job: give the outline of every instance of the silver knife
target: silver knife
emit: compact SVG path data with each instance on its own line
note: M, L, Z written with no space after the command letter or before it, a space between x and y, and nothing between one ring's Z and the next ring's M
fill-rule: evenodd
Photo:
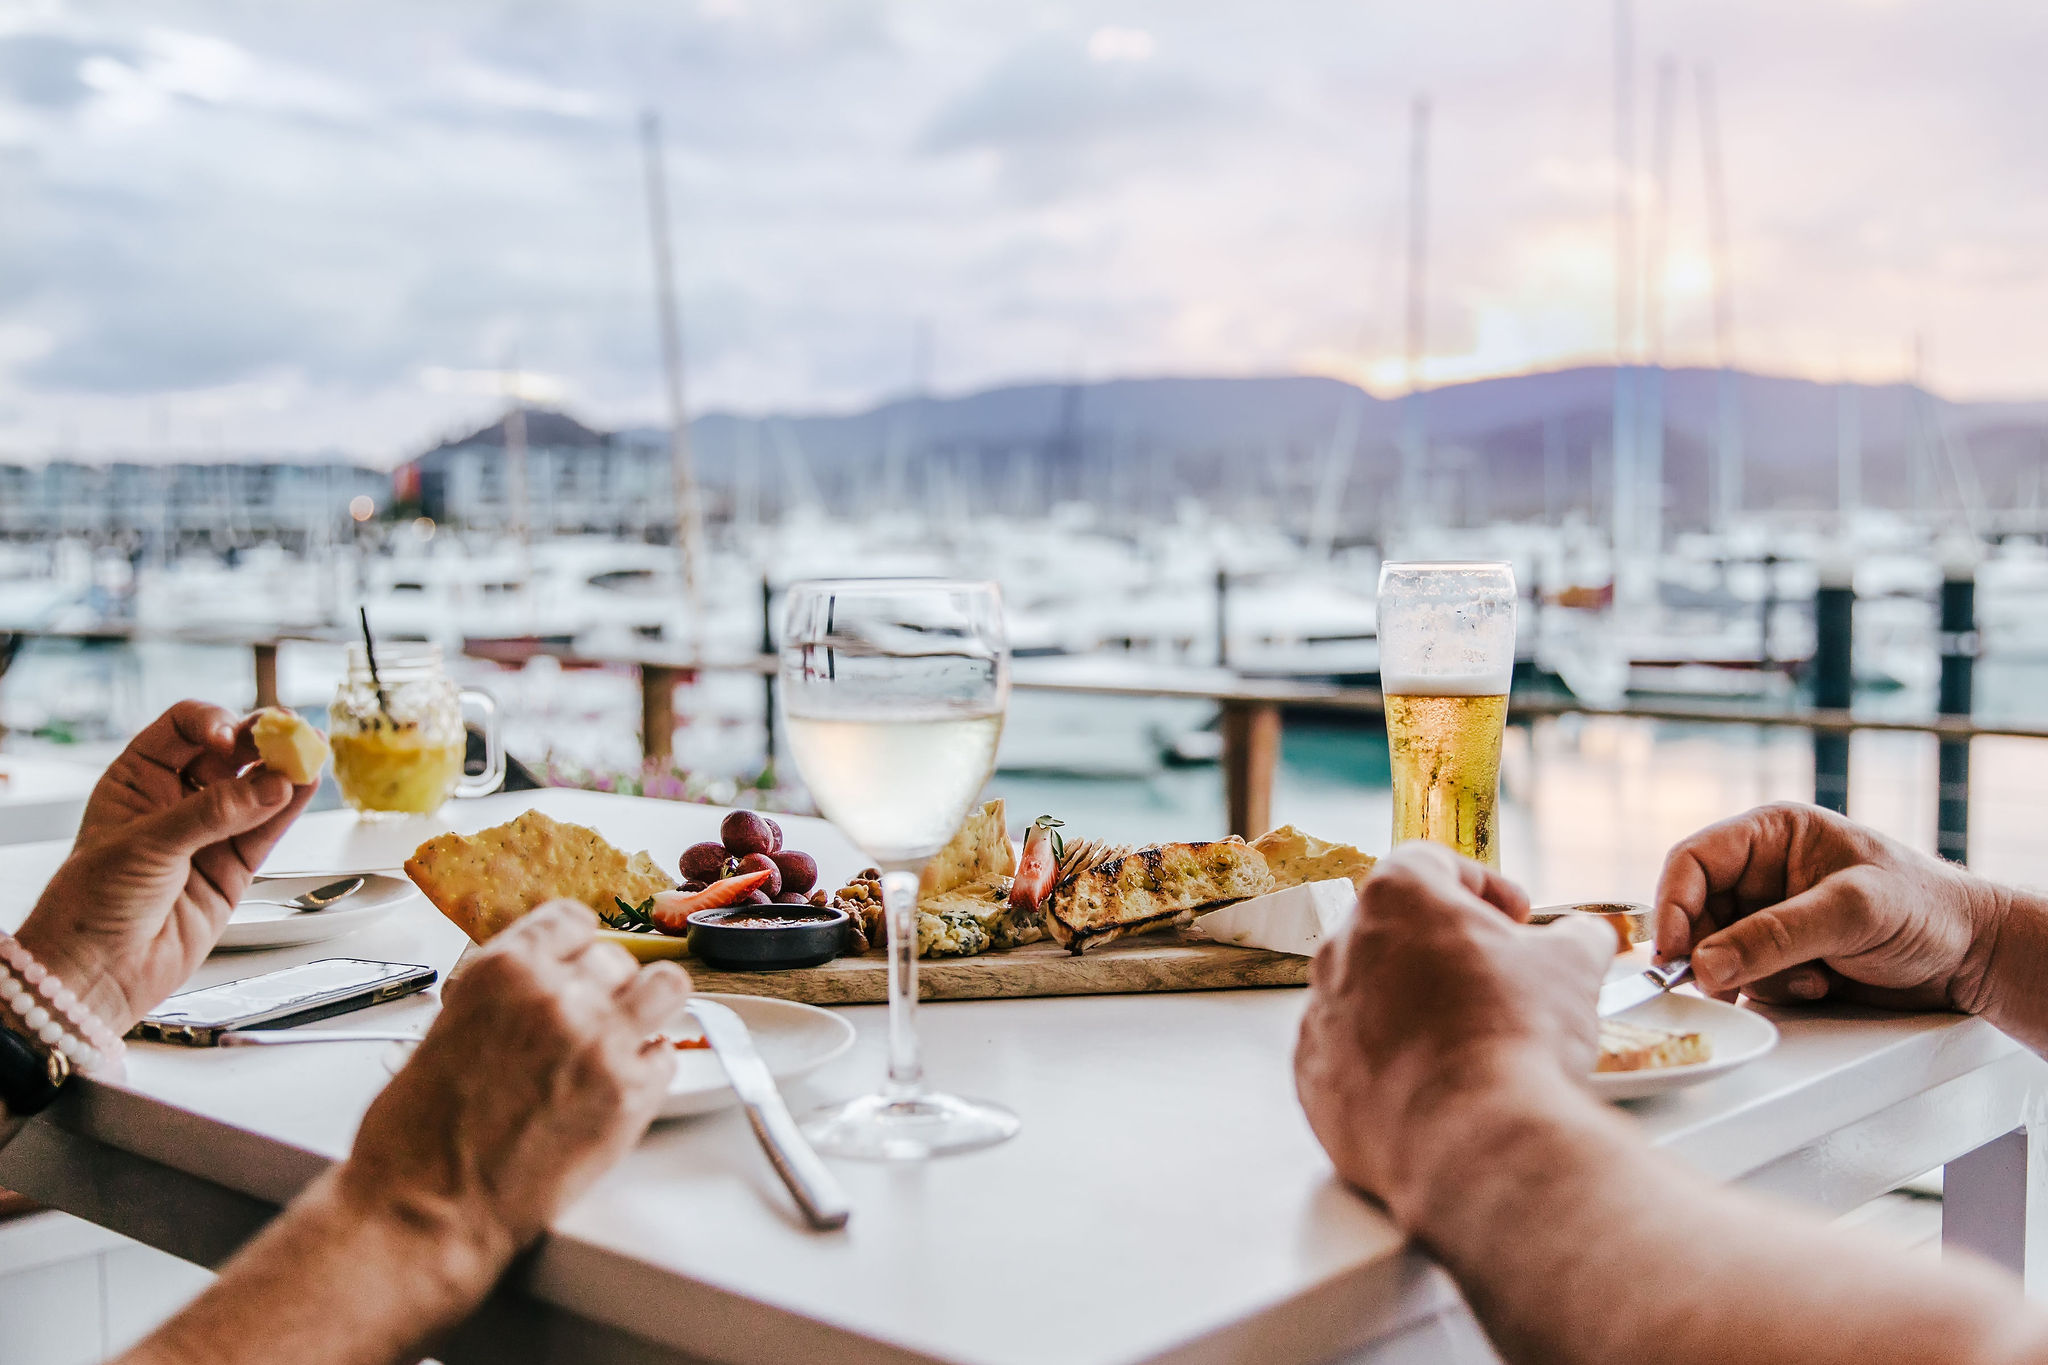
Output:
M324 1043L378 1042L419 1043L422 1039L422 1034L390 1031L298 1029L224 1031L219 1036L218 1047L272 1046Z
M1619 979L1601 987L1598 1000L1597 1017L1608 1018L1649 1001L1692 979L1692 969L1689 957L1683 957L1661 965L1653 965L1639 974Z
M851 1211L842 1189L799 1131L743 1020L730 1007L697 997L685 1009L696 1019L741 1101L761 1147L814 1228L828 1231L846 1226Z

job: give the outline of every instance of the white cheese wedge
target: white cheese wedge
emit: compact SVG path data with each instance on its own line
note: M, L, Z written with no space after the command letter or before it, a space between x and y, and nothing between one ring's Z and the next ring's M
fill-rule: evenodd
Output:
M1199 917L1189 933L1218 942L1309 956L1313 956L1324 939L1341 931L1354 913L1358 891L1349 879L1340 878L1306 883L1250 898Z

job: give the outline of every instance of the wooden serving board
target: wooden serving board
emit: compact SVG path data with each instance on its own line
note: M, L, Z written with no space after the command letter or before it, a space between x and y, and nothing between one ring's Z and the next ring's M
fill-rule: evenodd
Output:
M1019 998L1304 986L1308 982L1309 957L1212 943L1176 934L1160 934L1105 945L1077 957L1050 941L966 958L920 959L918 992L922 1000ZM879 951L856 957L841 957L821 967L775 971L720 971L688 957L680 959L700 991L771 997L818 1005L879 1004L887 999L887 958ZM477 949L469 944L450 972L451 978L460 973Z
M990 999L1301 986L1307 983L1310 958L1162 934L1116 942L1077 956L1048 941L967 958L921 958L918 969L919 997L924 1000ZM843 957L817 968L776 971L720 971L688 958L682 960L700 991L767 996L818 1005L882 1004L887 999L887 957L878 951L857 957Z

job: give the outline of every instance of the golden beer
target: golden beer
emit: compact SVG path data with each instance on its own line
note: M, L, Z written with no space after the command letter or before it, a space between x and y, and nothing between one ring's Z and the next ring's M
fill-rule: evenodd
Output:
M1385 712L1391 757L1394 843L1417 838L1436 842L1494 868L1500 866L1496 838L1499 774L1508 697L1503 695L1390 695L1385 696Z

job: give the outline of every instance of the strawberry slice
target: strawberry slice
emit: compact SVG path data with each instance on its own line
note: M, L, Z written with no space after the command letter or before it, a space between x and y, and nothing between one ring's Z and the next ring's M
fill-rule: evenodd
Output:
M773 873L774 869L763 869L722 879L697 892L666 891L653 895L650 917L660 932L674 936L687 936L689 916L702 910L728 907L746 899L750 893L764 886Z
M1017 872L1013 879L1009 902L1011 909L1029 913L1037 912L1055 885L1062 851L1062 840L1058 830L1064 823L1049 816L1041 816L1028 828Z

